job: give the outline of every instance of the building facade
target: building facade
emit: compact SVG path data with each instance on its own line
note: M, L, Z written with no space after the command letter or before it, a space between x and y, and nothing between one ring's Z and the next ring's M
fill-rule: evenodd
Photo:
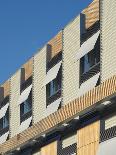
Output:
M5 83L0 86L0 154L3 155L110 155L114 155L116 151L116 90L116 0L95 0L66 26L28 61L9 79Z

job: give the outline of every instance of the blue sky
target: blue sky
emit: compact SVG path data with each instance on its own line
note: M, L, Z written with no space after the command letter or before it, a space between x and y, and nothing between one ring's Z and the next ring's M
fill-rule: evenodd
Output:
M37 49L41 47L56 34L60 30L73 18L81 12L92 0L0 0L0 83L2 83L6 80L23 64L35 53L37 52Z

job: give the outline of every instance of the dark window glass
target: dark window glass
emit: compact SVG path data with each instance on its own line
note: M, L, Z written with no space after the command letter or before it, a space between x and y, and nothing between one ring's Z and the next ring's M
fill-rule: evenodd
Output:
M29 112L30 110L31 112L32 106L32 91L31 91L27 100L20 105L20 114L21 116Z
M88 53L83 57L82 57L80 61L81 61L81 74L83 74L87 72L93 67L100 62L100 36L96 43L94 50L93 50Z
M4 129L4 128L8 127L9 123L9 109L8 109L4 117L0 119L0 129Z
M48 84L47 85L46 87L47 97L50 97L57 93L61 88L61 77L62 79L61 74L61 67L60 69L56 78L57 79L55 79Z

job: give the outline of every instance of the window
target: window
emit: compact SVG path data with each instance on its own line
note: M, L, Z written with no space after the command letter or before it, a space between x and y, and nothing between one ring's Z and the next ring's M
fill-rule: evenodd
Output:
M48 84L47 84L46 89L47 95L46 93L47 97L48 98L56 94L61 88L61 77L62 79L61 74L61 67L60 69L56 78L57 79L55 79Z
M82 57L80 61L81 67L81 75L86 73L90 70L100 62L100 36L96 43L94 50L93 50L88 53L83 57Z
M81 61L82 67L81 74L82 72L82 74L87 72L94 66L98 63L99 63L100 59L99 60L100 56L100 54L101 53L92 51L90 52L83 57Z
M31 111L32 107L32 91L31 91L27 100L20 105L20 116L22 116L26 114Z
M0 119L0 129L4 129L8 127L9 125L9 109L8 109L4 117Z
M99 36L96 43L95 44L94 49L89 52L83 56L80 60L80 85L84 82L86 81L95 75L100 72L100 36ZM100 77L99 80L97 84L98 86L100 83Z
M76 134L73 134L73 136L71 132L71 135L65 135L66 136L62 138L61 136L62 139L58 141L58 154L63 155L67 155L65 154L70 155L76 155L77 153L77 143Z

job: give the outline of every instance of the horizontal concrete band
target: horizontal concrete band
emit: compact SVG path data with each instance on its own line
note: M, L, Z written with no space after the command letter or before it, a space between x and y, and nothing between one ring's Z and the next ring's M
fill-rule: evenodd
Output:
M107 80L97 87L96 87L88 92L84 95L79 98L76 99L61 108L61 109L45 118L40 121L29 128L23 132L10 139L0 146L0 154L8 152L25 144L29 141L35 138L40 136L45 133L51 130L56 127L59 123L61 124L65 122L67 120L69 120L87 108L90 107L96 103L116 93L116 75L113 76L113 77Z

